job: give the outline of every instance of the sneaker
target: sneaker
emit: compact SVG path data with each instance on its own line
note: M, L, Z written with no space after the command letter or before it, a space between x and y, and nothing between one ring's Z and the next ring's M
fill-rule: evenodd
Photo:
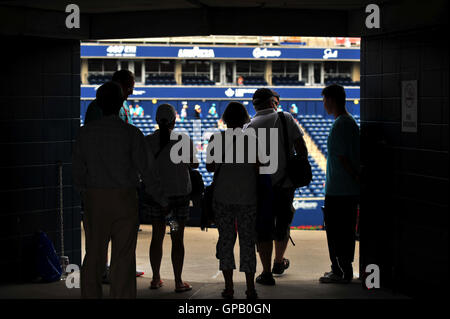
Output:
M288 269L290 264L289 260L285 258L283 258L283 262L279 263L274 263L272 271L273 274L278 275L282 275L286 269Z
M343 276L341 276L337 275L332 272L328 272L330 273L326 273L324 276L319 278L319 282L322 283L346 283L350 282L348 280L343 278Z
M272 273L261 273L256 279L256 283L260 283L259 284L272 286L275 285L275 281L273 277Z
M136 270L136 277L140 277L140 276L144 275L144 272L140 270Z
M105 284L110 284L110 268L108 265L102 277L102 283Z

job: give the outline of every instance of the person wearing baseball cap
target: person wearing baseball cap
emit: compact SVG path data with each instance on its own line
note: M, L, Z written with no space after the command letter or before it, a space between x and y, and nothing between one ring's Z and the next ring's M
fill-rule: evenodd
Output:
M271 213L271 225L268 225L270 230L258 230L257 239L258 250L263 268L263 272L256 278L256 282L263 285L276 285L272 274L281 275L289 266L289 260L283 257L290 237L290 226L295 211L292 205L294 196L295 188L287 175L287 162L284 144L287 143L292 156L295 152L303 156L307 156L307 148L302 136L302 132L290 113L281 111L277 112L279 101L279 94L272 90L267 88L262 88L255 91L253 98L253 104L256 111L256 115L252 119L248 127L253 129L260 135L260 128L265 128L268 135L271 129L275 127L278 131L278 141L277 145L278 159L278 166L276 172L271 175L273 194L273 203ZM286 128L288 133L288 141L284 141L283 126L280 114L284 115ZM266 135L266 150L273 152L274 147L270 141L270 136ZM273 246L273 242L275 242L275 255L273 267L271 270L271 262Z
M258 112L259 105L260 106L264 105L265 108L267 102L268 103L272 106L275 110L277 105L276 105L279 101L279 94L274 91L270 89L266 88L261 88L256 90L253 96L252 101L255 108Z

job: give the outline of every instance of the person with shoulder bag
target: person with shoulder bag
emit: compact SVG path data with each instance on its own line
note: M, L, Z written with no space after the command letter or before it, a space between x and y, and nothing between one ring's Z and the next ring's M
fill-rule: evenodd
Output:
M278 130L277 149L277 153L270 156L276 156L278 165L275 172L271 174L273 198L271 213L265 219L265 227L258 227L258 237L257 242L258 250L263 267L263 272L256 278L256 282L263 285L275 285L274 275L282 275L291 263L284 256L290 236L290 226L295 211L292 205L295 189L299 186L296 174L291 163L296 159L303 162L303 166L306 170L302 172L303 176L299 179L304 183L308 183L310 168L308 173L307 150L300 128L288 112L276 112L279 101L278 93L266 88L256 90L252 98L256 113L247 127L255 129L259 136L260 128L264 128L267 135L265 139L267 144L265 149L274 152L271 143L270 130L274 128ZM274 243L275 245L275 254L273 268L271 268L271 261Z

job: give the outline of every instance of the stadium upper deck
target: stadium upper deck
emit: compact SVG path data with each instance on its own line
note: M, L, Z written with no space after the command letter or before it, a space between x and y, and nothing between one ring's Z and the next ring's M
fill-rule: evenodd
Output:
M101 40L81 43L81 84L82 115L89 101L95 97L95 88L100 84L110 79L115 71L121 69L128 69L135 74L136 87L133 95L129 98L147 109L147 114L153 114L152 105L164 101L172 101L177 110L181 110L182 102L191 101L207 108L206 102L215 102L219 116L223 108L222 101L236 100L249 101L256 87L266 86L275 88L280 94L283 101L298 102L307 113L316 113L318 108L307 102L321 100L321 88L328 83L335 82L346 86L349 101L359 100L360 51L358 38L265 37L249 36L210 36L208 37L191 37ZM249 103L249 113L253 111Z

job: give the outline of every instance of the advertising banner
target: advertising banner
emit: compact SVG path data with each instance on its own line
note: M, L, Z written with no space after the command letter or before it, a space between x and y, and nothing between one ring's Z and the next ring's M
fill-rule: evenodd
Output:
M128 99L215 99L240 100L251 99L253 94L259 87L245 86L229 86L225 87L209 86L135 86L133 93ZM290 99L318 99L322 100L321 94L323 87L269 87L279 93L283 100ZM98 85L81 85L81 99L94 99ZM359 99L360 95L360 91L359 87L346 87L347 99Z
M321 60L360 61L360 48L295 48L277 47L233 46L226 47L222 46L155 46L115 44L113 45L90 45L82 44L80 50L81 58L164 58L187 59L258 59L281 60Z
M295 211L294 217L291 226L292 229L298 229L319 230L323 229L324 224L322 207L324 204L323 198L319 199L307 198L295 198L293 204Z

